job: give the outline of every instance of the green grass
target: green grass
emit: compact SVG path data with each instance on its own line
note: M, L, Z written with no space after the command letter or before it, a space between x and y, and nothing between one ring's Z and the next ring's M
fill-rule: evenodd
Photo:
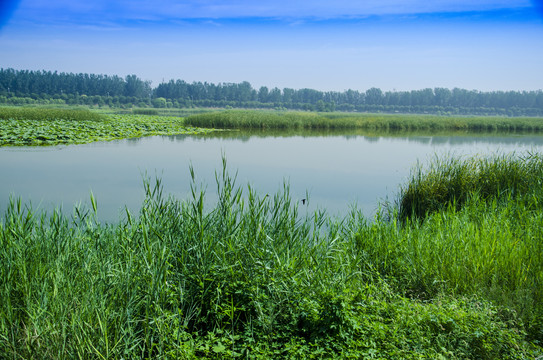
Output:
M7 358L214 358L303 358L502 359L532 359L542 354L542 243L543 215L538 198L532 204L523 197L501 202L471 196L461 209L450 207L433 213L424 220L402 223L381 213L371 222L356 211L340 222L321 212L306 215L289 196L288 186L272 197L258 195L252 188L240 189L225 168L217 177L218 202L206 209L205 193L193 184L191 198L181 201L163 195L160 181L144 183L146 197L138 217L129 213L115 225L103 225L96 220L97 202L91 197L90 209L75 208L72 217L34 212L16 200L11 201L0 224L0 351Z
M460 117L425 115L383 114L322 113L298 112L281 112L232 110L227 111L199 114L186 117L186 123L200 127L237 129L359 129L393 131L439 131L450 130L457 131L461 130L468 131L543 131L543 118Z
M200 134L206 133L212 130L200 129L185 125L183 119L178 117L173 117L145 115L124 115L102 114L87 110L79 109L74 110L64 109L22 108L0 108L0 146L37 146L67 144L80 144L98 141L108 141L129 138L157 135Z

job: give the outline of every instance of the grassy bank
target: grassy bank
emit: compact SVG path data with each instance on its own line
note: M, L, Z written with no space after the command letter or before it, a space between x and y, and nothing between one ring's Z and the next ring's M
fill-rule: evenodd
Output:
M116 225L103 225L95 220L96 202L87 210L77 208L70 219L57 214L36 214L17 201L10 202L0 226L0 343L0 352L10 358L219 358L232 357L259 358L372 358L523 359L541 356L543 339L542 246L543 213L539 197L528 203L525 196L502 202L470 196L462 208L446 207L419 221L386 220L385 212L370 222L357 211L340 222L321 213L303 215L288 193L288 188L272 197L261 197L250 188L237 187L225 168L217 180L218 203L212 208L204 208L205 193L193 185L191 198L181 202L162 194L160 182L145 184L146 199L138 216L129 214Z
M212 128L245 129L359 129L397 131L429 130L434 131L452 130L485 131L543 131L543 118L469 117L460 117L425 115L407 115L335 113L284 112L250 111L232 110L230 111L216 112L193 115L186 118L186 123L194 126Z
M83 109L20 108L0 108L0 146L34 146L89 143L96 141L103 141L157 135L198 134L209 132L211 130L199 129L185 125L183 119L178 117L155 116L149 115L121 115L103 114Z

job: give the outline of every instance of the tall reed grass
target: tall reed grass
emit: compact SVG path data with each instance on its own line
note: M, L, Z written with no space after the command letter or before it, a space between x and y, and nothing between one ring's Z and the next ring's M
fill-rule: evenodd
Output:
M33 107L0 107L0 119L7 120L60 120L83 121L100 121L107 120L107 117L96 112L93 112L87 109L67 109L55 108Z
M173 358L328 358L337 356L347 358L503 358L522 359L541 355L541 347L531 341L542 337L524 332L538 327L536 312L541 310L541 277L540 212L487 211L474 205L459 212L444 212L434 222L402 227L381 217L371 222L356 213L342 221L328 217L324 212L306 213L290 198L288 185L274 196L259 196L254 189L237 187L224 162L223 171L217 174L217 204L206 209L205 192L192 182L190 199L179 201L163 194L160 180L144 182L146 197L138 216L129 213L116 225L104 225L97 221L98 202L91 196L90 209L76 207L70 219L57 213L36 213L18 200L10 201L0 226L0 352L6 358ZM491 284L498 289L494 305L484 298L490 293L478 291L481 284ZM525 235L520 242L513 239L521 229ZM509 227L502 231L495 229L498 223Z
M468 131L501 131L512 132L543 131L543 118L471 117L460 117L427 115L381 114L326 113L302 112L281 112L237 110L225 111L193 115L186 117L186 123L193 126L213 128L246 129L359 129L397 131L441 131L448 130L457 131L461 130Z
M136 108L131 110L133 114L142 115L159 115L158 111L157 109L147 108Z
M316 113L302 112L272 112L256 111L231 110L227 111L207 113L188 116L185 120L187 124L194 126L214 128L222 128L239 129L243 128L256 129L308 129L339 128L353 128L357 125L352 121L336 120L331 122Z
M451 157L435 158L425 169L419 164L412 172L412 176L406 185L401 188L399 203L399 216L401 220L411 217L423 218L430 213L452 206L458 209L472 196L477 196L482 199L489 200L501 199L507 201L511 198L526 196L530 199L540 197L543 193L543 157L536 153L528 153L524 155L507 154L488 157L476 157L463 159Z
M365 242L375 258L388 253L381 261L383 272L391 271L395 279L401 279L407 289L413 289L417 296L430 296L444 289L455 294L478 293L500 305L512 309L527 322L531 336L541 339L543 335L543 279L543 231L543 158L540 153L524 153L460 159L448 157L435 159L426 167L416 166L409 182L400 191L399 208L395 208L391 217L399 219L398 236L382 236L383 242Z

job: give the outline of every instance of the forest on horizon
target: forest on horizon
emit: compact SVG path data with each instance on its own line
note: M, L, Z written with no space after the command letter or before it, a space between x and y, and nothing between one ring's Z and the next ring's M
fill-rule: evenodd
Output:
M263 86L257 89L248 82L230 83L187 82L179 79L164 82L153 88L150 81L144 81L134 74L123 77L111 75L22 70L6 69L0 68L0 104L14 105L53 104L104 106L124 108L134 107L175 108L198 107L286 109L313 111L345 111L411 113L427 113L447 115L470 115L543 116L543 91L496 91L486 92L474 90L439 88L404 91L386 91L373 87L365 91L352 90L340 91L322 91L306 88L298 89L286 88L282 89Z

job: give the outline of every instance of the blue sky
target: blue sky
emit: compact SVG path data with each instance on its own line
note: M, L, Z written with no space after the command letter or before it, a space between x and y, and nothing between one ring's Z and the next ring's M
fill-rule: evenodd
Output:
M7 68L124 75L135 74L158 85L162 80L181 79L188 81L229 82L249 81L254 86L302 88L342 91L347 89L366 90L372 86L385 90L409 90L430 87L456 87L480 90L535 90L543 88L543 1L513 0L454 1L450 0L335 0L223 1L215 0L95 1L63 0L34 0L4 1L0 9L0 67Z

